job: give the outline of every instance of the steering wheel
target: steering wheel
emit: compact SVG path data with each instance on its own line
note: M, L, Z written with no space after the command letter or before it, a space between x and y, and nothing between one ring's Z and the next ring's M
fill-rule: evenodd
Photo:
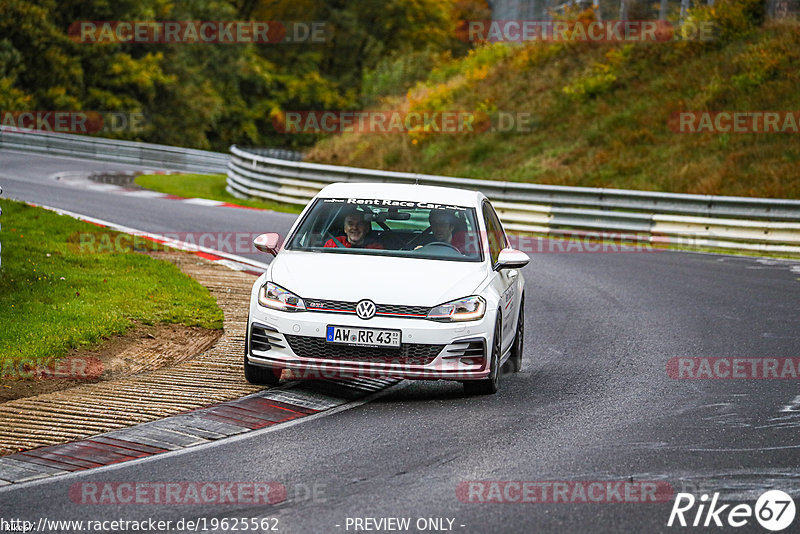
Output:
M416 246L417 242L423 237L431 234L432 229L429 225L429 227L419 234L411 239L403 248L403 250L413 250L420 247Z
M424 248L432 246L444 246L448 247L452 249L460 254L462 254L460 250L452 244L445 242L438 241L434 241L426 244L421 248Z

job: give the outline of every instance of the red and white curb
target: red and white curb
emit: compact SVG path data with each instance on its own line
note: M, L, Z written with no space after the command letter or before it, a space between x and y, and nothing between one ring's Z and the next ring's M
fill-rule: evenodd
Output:
M317 380L313 382L294 382L235 400L213 405L156 421L98 435L79 441L29 450L0 458L0 487L8 488L14 485L130 461L204 445L220 440L286 424L304 418L325 413L333 413L366 403L387 388L399 383L399 379L364 379L347 380Z

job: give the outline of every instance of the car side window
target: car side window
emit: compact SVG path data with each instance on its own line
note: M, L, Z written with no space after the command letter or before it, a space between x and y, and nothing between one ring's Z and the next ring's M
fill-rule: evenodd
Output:
M487 235L492 263L496 264L499 258L500 251L507 246L507 240L498 217L492 207L488 202L484 202L482 211L487 230Z

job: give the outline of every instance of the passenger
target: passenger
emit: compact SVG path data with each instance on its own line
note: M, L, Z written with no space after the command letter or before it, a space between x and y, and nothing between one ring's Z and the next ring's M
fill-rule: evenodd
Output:
M371 224L365 218L366 213L354 209L348 212L344 220L344 231L345 235L336 237L336 239L343 247L350 248L357 248L380 249L384 248L373 235L371 229ZM338 246L334 239L329 239L323 247L330 248Z
M435 242L441 242L450 244L463 254L465 253L465 233L463 230L464 224L454 211L450 210L434 210L430 210L429 221L431 229L431 235L423 245Z

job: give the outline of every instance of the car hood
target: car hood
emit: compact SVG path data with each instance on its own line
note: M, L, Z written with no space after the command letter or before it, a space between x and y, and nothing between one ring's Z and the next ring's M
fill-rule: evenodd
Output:
M284 251L271 263L270 280L303 298L350 301L369 299L377 303L403 305L432 306L473 294L486 276L484 262L466 262L345 254Z

